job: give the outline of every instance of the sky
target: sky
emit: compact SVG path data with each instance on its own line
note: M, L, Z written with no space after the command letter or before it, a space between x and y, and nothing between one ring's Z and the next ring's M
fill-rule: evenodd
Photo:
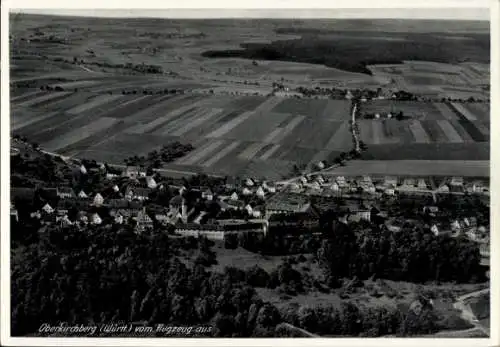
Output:
M220 18L224 17L235 18L241 17L262 18L367 18L429 19L466 20L490 20L489 8L479 7L467 7L465 8L371 8L303 9L191 9L49 9L45 8L39 9L33 9L11 10L15 12L59 15L78 16L105 17L144 17L167 18Z

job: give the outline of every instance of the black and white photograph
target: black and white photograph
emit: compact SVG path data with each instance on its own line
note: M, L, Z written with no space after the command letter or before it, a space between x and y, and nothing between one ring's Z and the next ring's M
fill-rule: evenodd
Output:
M491 93L491 11L487 1L483 7L417 7L381 8L374 2L363 8L191 9L83 8L16 8L12 1L8 10L8 52L2 52L2 75L8 59L8 86L2 83L2 107L8 102L8 114L2 114L2 171L7 170L7 191L2 184L2 244L2 256L8 258L7 278L2 277L2 311L7 304L9 324L2 326L2 338L130 338L155 339L272 338L276 339L305 338L354 338L452 338L487 341L491 338L490 219Z

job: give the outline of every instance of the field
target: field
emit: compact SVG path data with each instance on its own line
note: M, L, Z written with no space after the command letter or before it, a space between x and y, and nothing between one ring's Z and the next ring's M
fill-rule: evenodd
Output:
M248 170L254 171L262 163L264 172L276 167L275 176L295 163L307 164L313 160L320 160L336 151L349 150L352 144L347 122L349 118L349 101L325 100L300 100L258 96L232 96L195 94L173 95L133 95L109 94L97 95L84 91L74 92L27 93L25 98L18 96L12 100L12 128L14 132L27 137L38 143L48 150L71 156L82 156L110 162L119 162L131 155L144 155L168 142L176 140L196 145L194 151L172 164L176 169L199 170L210 173L241 174Z
M360 112L403 112L409 120L371 120L359 117L360 137L369 147L362 157L368 166L372 160L489 160L489 103L463 102L476 94L486 95L489 73L486 55L480 59L482 46L474 50L476 35L479 43L484 44L485 23L467 23L469 33L459 32L471 40L458 41L467 49L458 55L476 57L478 62L457 63L445 56L449 63L406 61L402 64L368 65L373 75L358 67L346 66L342 69L301 57L312 42L327 47L334 41L354 55L361 46L400 44L409 39L397 22L384 22L386 32L367 35L367 27L345 21L301 23L296 32L288 27L288 21L263 20L258 23L220 20L194 21L164 20L159 22L140 19L125 21L26 15L11 16L11 132L25 136L48 150L68 155L121 164L126 157L143 155L172 141L194 144L194 151L167 166L173 170L228 175L251 175L277 179L289 175L294 165L310 165L325 159L332 160L341 152L350 151L353 145L349 125L351 103L347 100L319 99L300 99L270 95L273 82L280 81L288 87L326 87L381 88L386 92L396 89L418 90L423 94L468 94L463 99L444 102L396 102L381 100L364 103ZM252 45L270 45L274 48L281 47L277 42L283 42L287 56L280 60L246 59L242 57L207 58L203 52L231 50ZM416 33L425 32L432 23L412 23ZM447 42L458 42L454 33L434 37ZM293 62L287 54L298 53L297 59ZM416 34L411 39L421 42L422 35ZM288 51L290 42L298 44Z
M489 117L489 103L430 102L379 100L374 100L362 104L360 111L360 128L361 140L369 146L367 152L363 155L363 159L394 160L409 160L413 159L432 160L489 160L490 126ZM388 119L383 118L388 112L394 115L403 112L404 120ZM381 114L380 119L365 119L364 114Z
M370 65L369 68L375 76L386 79L391 81L390 85L395 88L435 98L467 99L471 97L484 100L489 98L489 89L484 87L489 85L490 74L488 64L472 63L446 64L420 61L405 61L404 64L382 65Z

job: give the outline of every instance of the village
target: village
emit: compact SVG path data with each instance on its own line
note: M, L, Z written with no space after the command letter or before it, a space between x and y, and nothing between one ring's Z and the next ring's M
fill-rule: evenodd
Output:
M16 187L14 183L11 189L11 223L24 223L25 219L38 221L42 225L87 227L94 225L131 225L137 232L164 230L178 237L205 237L212 240L226 241L229 235L277 235L289 237L299 234L319 233L320 220L326 215L348 224L365 223L379 226L395 233L402 231L405 226L426 228L436 236L466 237L479 244L484 264L489 258L489 216L478 212L479 206L489 207L488 183L483 179L468 179L461 177L445 177L349 176L335 176L324 174L305 175L292 183L270 182L249 177L242 179L229 177L200 186L182 182L173 182L160 174L137 166L127 166L122 170L94 162L83 163L75 160L62 163L72 168L72 180L56 187ZM20 159L20 151L15 146L23 141L14 138L10 157ZM84 188L76 188L83 181L87 182Z

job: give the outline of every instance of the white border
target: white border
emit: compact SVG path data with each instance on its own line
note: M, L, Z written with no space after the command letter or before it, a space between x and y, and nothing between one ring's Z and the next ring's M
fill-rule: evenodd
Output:
M235 1L213 0L207 3L200 0L185 0L181 3L167 4L158 0L144 0L140 2L129 0L116 0L103 2L102 0L87 0L83 3L60 0L40 1L32 0L2 1L1 24L1 116L0 120L1 162L0 190L1 196L1 253L1 307L0 318L1 326L0 345L17 346L50 346L57 345L80 346L100 345L111 346L134 346L138 345L153 346L162 346L166 344L173 346L213 345L218 346L296 346L300 345L323 346L335 345L362 346L390 346L395 345L418 346L444 345L463 346L494 346L500 344L498 329L492 328L499 325L499 269L496 265L500 264L499 248L500 236L496 234L498 205L499 181L495 174L500 153L492 149L499 148L500 142L495 136L491 137L491 255L491 307L496 309L491 309L491 337L482 339L436 339L428 338L406 339L363 339L359 338L317 339L169 339L157 338L151 339L125 338L10 338L10 220L8 207L10 199L10 143L9 105L8 16L9 8L26 9L100 9L104 8L127 9L218 9L269 9L292 8L297 9L330 8L450 8L450 11L457 8L465 8L490 7L491 22L491 115L499 114L499 45L500 39L499 30L500 6L497 0L381 0L377 1L361 0L275 0L271 3L265 0L249 1L243 5ZM491 117L491 134L495 134L494 129L500 129L499 121L495 117Z

